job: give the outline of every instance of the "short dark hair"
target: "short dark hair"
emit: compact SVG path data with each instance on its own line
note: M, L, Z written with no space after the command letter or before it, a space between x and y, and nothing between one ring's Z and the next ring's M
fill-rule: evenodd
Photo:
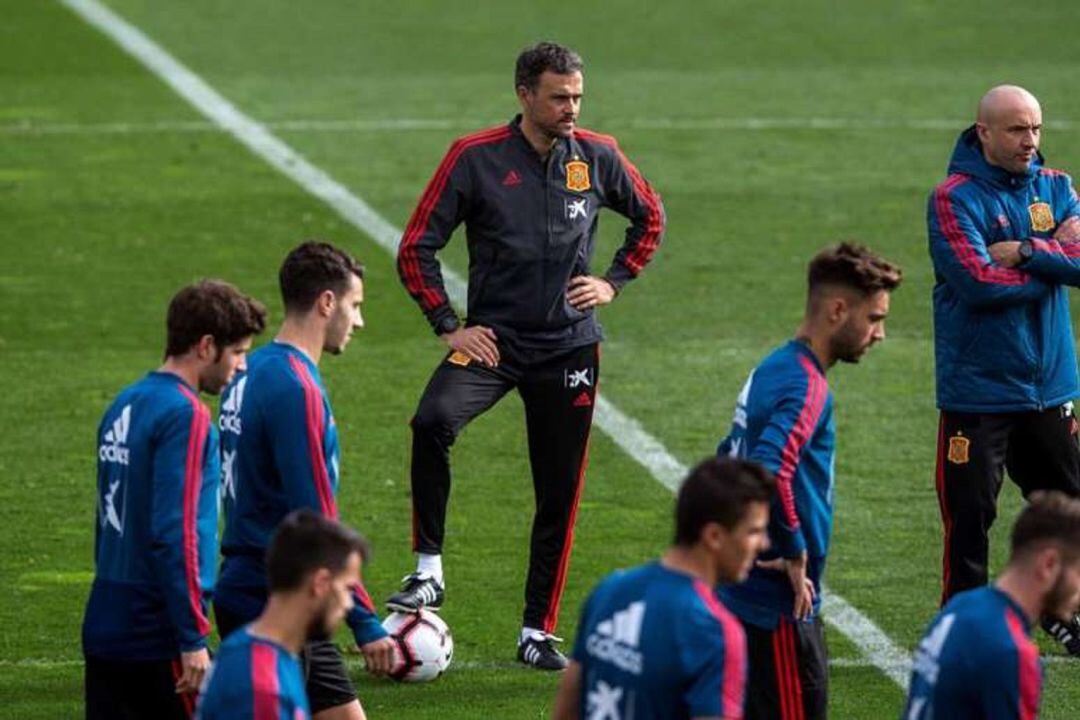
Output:
M1029 503L1020 513L1013 528L1011 538L1011 560L1020 558L1048 544L1058 544L1064 556L1070 561L1080 556L1080 499L1070 497L1059 491L1041 491L1033 493L1029 498Z
M582 71L584 67L582 59L575 51L553 42L541 42L523 50L517 58L515 70L515 88L522 87L534 92L538 86L540 77L546 70L561 75L566 75Z
M772 475L759 464L741 459L712 457L700 462L682 483L677 496L675 512L675 544L686 547L692 546L699 541L702 529L710 522L715 522L727 529L733 529L744 517L750 503L769 503L775 492L775 481Z
M298 589L310 574L325 567L334 575L341 573L347 565L349 557L354 553L358 554L363 562L371 555L368 543L359 533L335 521L308 509L299 509L286 516L275 531L266 555L268 586L270 592L286 592Z
M242 293L234 286L221 280L205 279L181 289L171 300L168 308L166 322L167 337L165 353L166 357L182 355L188 351L205 335L212 336L220 354L224 348L263 331L266 323L266 309L261 303Z
M326 242L311 240L296 247L287 255L279 271L279 284L286 311L306 312L311 309L319 295L329 289L337 295L344 293L349 286L351 275L363 280L364 268L358 261L346 252Z
M857 291L864 296L869 296L881 290L894 291L902 282L902 271L899 266L886 260L863 245L851 242L842 242L837 245L820 251L810 262L808 268L808 289L811 294L819 287L829 285L846 287Z

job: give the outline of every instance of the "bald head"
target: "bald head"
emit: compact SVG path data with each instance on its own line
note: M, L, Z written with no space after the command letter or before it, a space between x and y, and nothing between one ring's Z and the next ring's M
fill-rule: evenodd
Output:
M987 124L994 124L1002 117L1016 110L1032 111L1041 115L1041 108L1035 96L1025 89L1014 85L999 85L989 90L981 99L978 106L977 122Z
M1037 153L1040 140L1042 121L1041 109L1037 99L1025 89L1015 85L1000 85L989 90L979 102L976 128L984 156L989 164L1003 168L1011 173L1018 174L1026 173Z

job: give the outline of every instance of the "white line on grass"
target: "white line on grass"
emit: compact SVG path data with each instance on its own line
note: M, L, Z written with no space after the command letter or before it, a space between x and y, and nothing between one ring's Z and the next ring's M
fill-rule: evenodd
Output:
M604 122L603 129L607 131L644 130L679 132L684 131L734 130L739 131L806 130L834 131L841 130L959 130L969 125L970 121L959 119L919 119L858 117L724 117L678 118L650 117L630 120ZM489 119L478 119L474 122L458 119L424 118L389 118L385 119L297 119L261 122L261 128L286 132L323 133L346 133L465 130L492 124ZM217 123L199 120L165 120L138 122L64 123L47 123L25 120L19 122L0 124L0 135L89 135L175 133L219 133L228 130ZM1061 119L1044 123L1048 130L1070 130L1080 126L1080 121Z
M241 111L139 30L95 0L59 0L108 36L161 79L203 115L306 190L334 208L340 215L390 253L395 254L401 231L390 224L362 200ZM676 488L687 469L635 420L598 395L595 409L597 426L631 457L649 470L655 479L670 489ZM872 621L837 595L829 593L826 620L855 644L871 662L902 688L907 688L907 656ZM443 272L448 293L455 306L464 307L466 299L466 284L462 278L444 265Z

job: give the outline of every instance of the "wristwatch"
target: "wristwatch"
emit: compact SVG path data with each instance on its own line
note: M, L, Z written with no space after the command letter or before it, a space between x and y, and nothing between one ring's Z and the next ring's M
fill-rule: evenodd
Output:
M1020 265L1030 260L1033 255L1033 246L1031 240L1025 240L1020 242L1018 249L1018 253L1020 258Z
M451 333L458 329L460 325L456 315L451 314L439 320L435 328L436 335L442 335Z

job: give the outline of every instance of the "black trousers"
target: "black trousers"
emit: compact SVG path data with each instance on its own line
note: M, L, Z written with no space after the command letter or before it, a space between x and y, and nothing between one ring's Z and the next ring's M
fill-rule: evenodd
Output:
M745 716L746 720L824 720L827 716L828 664L823 625L819 616L808 622L796 622L782 618L776 629L772 631L743 622L747 644L748 670Z
M986 584L988 580L988 533L996 517L996 505L1005 469L1026 497L1036 490L1059 490L1071 496L1080 496L1080 446L1077 439L1077 422L1071 402L1061 406L1042 411L994 414L973 414L942 411L940 415L937 461L936 485L944 529L942 605L959 592Z
M196 699L194 694L179 695L175 691L175 684L182 674L180 660L118 661L92 657L85 657L85 717L89 720L186 720L193 715Z
M500 366L490 369L455 352L448 355L435 371L422 396L412 424L413 434L411 477L413 512L413 550L428 554L441 554L451 479L449 456L454 440L467 423L490 408L510 390L516 388L524 403L536 508L533 520L529 566L525 592L524 625L552 632L556 626L559 604L566 579L577 507L583 485L589 435L599 373L599 346L595 344L556 351L524 350L500 343Z

